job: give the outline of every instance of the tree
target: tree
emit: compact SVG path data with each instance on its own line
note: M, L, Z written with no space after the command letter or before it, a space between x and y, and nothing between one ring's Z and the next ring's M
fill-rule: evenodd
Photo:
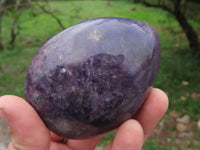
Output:
M9 42L10 45L13 45L17 36L19 33L20 25L19 27L18 20L23 11L31 6L31 0L1 0L0 3L0 50L3 50L4 48L2 40L2 35L1 31L2 27L2 17L5 15L11 14L12 16L12 23L10 31L11 38Z
M200 1L198 0L153 0L155 1L149 0L141 0L144 5L151 7L161 8L166 11L167 11L175 16L176 19L179 23L183 30L189 42L190 47L194 55L200 57L200 45L199 43L198 36L197 32L196 32L191 24L189 24L188 19L186 16L186 9L189 5L187 4L191 3L194 3L199 5L200 3Z
M3 48L2 37L1 34L2 36L1 31L1 26L2 22L1 24L2 20L3 12L3 8L5 4L6 0L1 0L0 3L0 49L1 51L4 47Z
M8 6L9 6L13 9L9 11L12 11L12 16L13 16L11 28L10 32L11 36L11 38L9 44L13 46L14 43L17 36L18 34L19 36L20 30L21 29L19 24L18 22L19 18L24 10L31 7L31 0L11 0L10 2L9 0Z
M9 15L12 17L12 21L10 31L10 38L9 45L13 46L17 37L20 33L21 28L20 25L19 19L22 14L23 14L24 10L29 9L39 9L43 13L49 14L52 18L56 20L62 30L65 29L65 28L60 19L55 15L53 11L51 11L48 4L49 0L44 0L40 1L35 0L33 4L32 0L0 0L0 50L3 50L4 48L2 40L2 35L1 31L2 27L2 19L3 15Z

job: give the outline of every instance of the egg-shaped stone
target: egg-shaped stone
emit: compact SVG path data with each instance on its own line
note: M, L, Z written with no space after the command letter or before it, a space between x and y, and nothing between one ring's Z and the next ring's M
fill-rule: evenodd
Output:
M134 20L122 18L96 18L75 25L70 27L56 35L43 45L33 59L28 70L25 85L25 95L27 100L37 112L48 128L59 136L75 139L81 139L88 138L115 129L125 121L133 117L135 113L139 110L147 97L156 78L158 72L160 57L160 44L158 35L154 29L148 24Z

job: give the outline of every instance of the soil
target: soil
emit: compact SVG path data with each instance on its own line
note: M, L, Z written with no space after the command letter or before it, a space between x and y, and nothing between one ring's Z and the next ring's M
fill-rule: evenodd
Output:
M149 137L149 140L158 142L158 145L161 145L169 147L175 147L181 150L184 149L192 150L196 150L200 148L200 141L199 143L200 137L200 129L197 125L197 121L193 121L191 120L186 123L181 123L177 121L179 117L183 117L184 116L175 111L172 111L162 119L155 129L153 131Z

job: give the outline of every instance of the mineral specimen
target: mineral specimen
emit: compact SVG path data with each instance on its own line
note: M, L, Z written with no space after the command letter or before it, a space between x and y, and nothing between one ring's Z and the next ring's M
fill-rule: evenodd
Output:
M114 129L128 119L132 118L142 105L148 95L157 75L160 57L160 45L159 38L155 30L148 24L135 20L120 18L98 18L83 22L68 28L55 36L46 43L41 48L33 59L28 69L25 85L25 93L26 99L33 107L50 130L61 136L76 139L82 139L91 137Z

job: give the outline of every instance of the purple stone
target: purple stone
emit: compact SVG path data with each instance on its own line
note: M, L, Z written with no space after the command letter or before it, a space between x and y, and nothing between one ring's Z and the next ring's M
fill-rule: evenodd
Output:
M149 25L139 21L121 18L98 18L83 22L68 28L55 36L46 43L38 52L30 64L25 83L25 93L27 101L32 105L46 125L50 130L61 136L76 139L82 139L91 137L111 130L116 128L126 120L132 118L142 105L148 95L157 75L159 66L160 54L160 45L159 38L155 30Z

